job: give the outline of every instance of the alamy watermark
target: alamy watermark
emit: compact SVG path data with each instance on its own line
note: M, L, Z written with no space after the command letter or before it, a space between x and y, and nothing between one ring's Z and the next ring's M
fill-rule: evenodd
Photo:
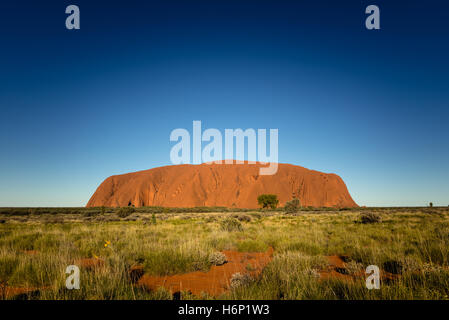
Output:
M269 129L269 155L267 155L267 129L257 129L257 134L255 129L250 128L245 130L239 129L224 129L224 144L222 134L218 129L210 128L202 131L201 121L193 121L193 135L191 141L191 135L189 131L183 128L174 129L170 135L170 142L178 142L171 148L170 155L170 159L173 164L199 164L203 163L228 164L233 164L235 159L236 164L241 164L245 163L245 141L247 141L247 164L254 164L259 163L268 165L259 169L259 175L272 175L276 173L278 168L278 129ZM202 142L208 142L203 149ZM235 155L234 152L234 140L235 142Z
M365 23L366 29L371 30L379 30L380 28L380 10L378 6L376 5L370 5L366 7L365 13L370 15L366 18Z
M67 29L70 30L74 29L79 31L80 27L80 10L78 6L76 5L69 5L68 7L67 5L65 12L66 14L70 14L66 19L65 24Z
M371 290L372 289L380 289L380 271L378 266L374 265L370 265L366 267L365 273L370 275L367 277L365 282L367 289Z
M380 8L376 5L370 5L365 8L365 13L370 15L366 18L365 23L366 29L371 30L380 30ZM80 8L76 5L70 5L66 7L65 13L70 15L66 17L65 25L68 30L80 30Z
M365 19L365 25L368 30L380 30L380 11L378 5L370 5L365 8L365 13L370 15ZM80 28L80 8L76 5L70 5L66 7L65 13L70 15L66 17L65 25L68 30L74 30L72 29L79 30Z
M80 288L80 270L78 266L74 265L70 265L66 267L65 273L70 275L66 278L66 288L70 290L76 289L79 290Z

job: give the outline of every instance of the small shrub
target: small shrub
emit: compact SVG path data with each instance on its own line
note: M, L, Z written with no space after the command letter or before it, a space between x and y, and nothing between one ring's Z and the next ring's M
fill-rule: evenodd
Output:
M267 208L276 209L279 203L279 200L277 199L277 195L271 194L261 194L263 195L259 195L257 199L259 205L263 208Z
M315 279L319 279L320 278L320 274L316 269L310 268L308 268L304 270L303 273L305 275L308 277L315 278Z
M290 201L286 202L285 207L284 205L284 210L288 213L295 213L299 210L300 206L300 200L296 198L295 198Z
M122 207L118 210L117 214L120 218L124 218L129 216L130 215L135 212L135 208L130 206L128 207Z
M419 261L412 257L405 257L405 258L402 263L404 271L411 272L418 272L422 270L422 265Z
M425 273L429 273L440 272L442 269L442 267L435 264L429 263L423 263L421 267L421 271Z
M96 216L100 214L100 211L98 211L94 209L95 210L89 210L82 213L82 216L87 217L92 217Z
M230 283L230 287L231 289L235 289L241 287L247 286L253 281L252 277L248 274L234 273L231 278Z
M219 252L213 252L209 257L209 261L212 265L216 265L217 266L222 265L227 262L226 257L223 253Z
M263 216L259 213L255 212L254 213L250 213L250 216L255 218L257 219L261 219L262 217Z
M214 222L217 221L217 218L212 216L211 217L207 217L205 220L206 223Z
M368 212L360 214L360 220L362 224L378 223L382 222L382 218L380 214L372 212Z
M345 262L345 267L349 275L355 275L361 272L363 272L363 266L362 264L352 260L346 263Z
M46 224L55 224L64 223L64 219L63 218L58 216L59 217L48 217L44 219L46 220L42 221Z
M242 222L249 222L251 221L251 217L247 215L243 214L237 214L233 215L233 218L235 218Z
M240 221L234 218L227 218L221 221L221 228L226 231L243 231L243 227Z
M151 221L153 225L154 223L154 226L157 222L156 221L156 217L154 211L152 214L152 218Z

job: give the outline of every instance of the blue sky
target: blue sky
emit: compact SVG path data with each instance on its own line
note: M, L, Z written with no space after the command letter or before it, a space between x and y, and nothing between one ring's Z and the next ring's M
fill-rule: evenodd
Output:
M192 120L201 120L204 128L267 128L279 128L279 161L341 175L356 203L368 206L394 206L449 205L449 45L448 4L442 1L347 1L343 4L330 1L129 1L121 5L107 1L22 1L18 3L4 0L0 5L0 35L2 40L0 57L0 206L84 206L97 186L108 176L170 164L170 132L177 127L192 130ZM378 4L381 11L381 30L365 30L365 7L370 4ZM81 12L81 30L69 30L65 28L65 6L77 3Z

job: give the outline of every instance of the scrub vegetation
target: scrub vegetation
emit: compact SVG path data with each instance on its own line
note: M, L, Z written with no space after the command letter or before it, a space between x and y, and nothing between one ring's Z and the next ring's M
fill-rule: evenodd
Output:
M449 208L359 208L355 209L303 208L292 210L239 210L224 208L174 208L146 207L129 209L103 208L0 208L0 299L174 299L173 293L163 288L151 291L137 285L133 279L135 271L154 276L172 275L198 271L207 271L214 266L226 263L225 258L218 253L228 249L243 252L260 252L274 248L273 258L258 277L249 279L244 273L235 276L227 292L218 297L204 296L198 297L185 292L178 296L182 299L401 299L449 299ZM381 272L381 289L368 290L365 285L365 268L369 265L378 265ZM67 265L80 265L80 290L68 290L65 285ZM335 257L342 260L341 265L331 265Z

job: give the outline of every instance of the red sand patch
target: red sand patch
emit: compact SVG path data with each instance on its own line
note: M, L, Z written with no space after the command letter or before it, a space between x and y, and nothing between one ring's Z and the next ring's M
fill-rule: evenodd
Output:
M351 275L347 273L345 262L348 258L347 256L334 255L326 257L328 261L329 265L326 269L319 272L321 280L334 279L342 279L348 281L353 281L357 279L364 278L368 276L363 269L356 273ZM380 275L381 281L387 282L395 281L399 279L400 275L390 273L380 269Z
M346 269L345 268L345 264L344 259L345 257L337 255L331 255L333 256L328 256L326 257L328 261L329 265L326 269L319 272L320 276L320 279L326 279L337 278L352 281L354 280L353 276L346 274L344 274Z
M102 267L104 264L104 260L99 258L84 258L76 261L75 260L75 265L90 270L96 269Z
M335 255L331 255L333 256L328 256L326 257L328 261L330 266L337 268L345 268L344 256Z
M38 254L40 252L36 250L24 250L23 252L24 254L33 256Z
M231 251L223 251L227 259L227 263L219 266L212 266L208 272L198 271L179 275L167 276L157 276L143 275L138 282L138 285L150 290L155 290L160 287L164 287L172 293L184 291L189 291L195 295L200 295L204 292L212 296L217 296L226 292L229 288L230 281L233 274L238 273L245 274L249 274L253 277L259 276L263 269L272 259L273 249L269 248L267 252L258 252L250 253Z
M34 293L39 293L43 288L14 287L0 285L0 298L3 299L8 299L17 298L18 296L25 295L30 295Z

